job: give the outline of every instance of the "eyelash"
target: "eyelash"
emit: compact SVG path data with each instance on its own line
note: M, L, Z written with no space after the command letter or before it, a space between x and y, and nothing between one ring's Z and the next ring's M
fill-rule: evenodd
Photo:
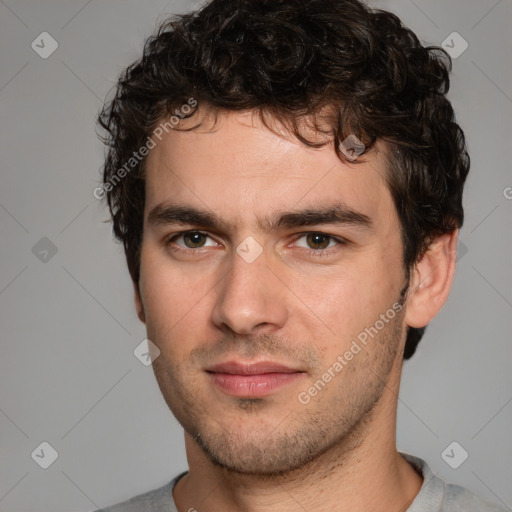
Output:
M300 235L293 241L295 242L308 235L312 234L321 235L327 238L331 241L337 242L337 245L323 249L309 249L301 248L308 256L319 257L330 255L333 249L335 250L337 247L345 245L349 242L345 240L320 231L310 231L297 234ZM211 238L207 232L196 230L187 230L175 234L166 240L166 245L170 245L180 238L187 234L195 233ZM175 245L172 250L187 252L188 253L196 253L205 247L193 248L187 248L185 249Z

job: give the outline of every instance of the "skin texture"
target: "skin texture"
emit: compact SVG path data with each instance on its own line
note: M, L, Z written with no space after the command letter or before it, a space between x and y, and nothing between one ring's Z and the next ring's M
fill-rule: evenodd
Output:
M284 133L273 133L251 112L220 114L215 125L205 109L203 128L191 131L171 131L151 151L147 159L146 196L140 282L134 293L139 318L146 323L148 336L162 353L153 362L155 376L166 402L184 429L190 473L178 483L173 494L179 510L237 511L340 510L404 511L421 487L422 479L395 450L396 411L406 326L423 327L435 316L447 298L454 272L457 232L437 238L412 272L405 305L362 347L306 405L298 400L299 393L308 390L348 350L361 332L373 325L399 302L406 285L399 220L385 182L385 146L379 142L357 166L340 162L331 145L311 150ZM216 388L205 370L212 364L235 359L246 361L273 360L303 372L300 377L264 397L255 399L233 397ZM372 219L370 228L351 224L326 224L270 229L266 222L284 212L303 210L341 204ZM151 223L147 218L158 205L192 206L217 215L225 224L214 229L193 223ZM235 251L251 236L261 246L262 253L250 264ZM197 238L178 237L181 232L198 230L206 234ZM196 122L197 118L181 121L180 128ZM327 236L311 240L310 233L323 233Z

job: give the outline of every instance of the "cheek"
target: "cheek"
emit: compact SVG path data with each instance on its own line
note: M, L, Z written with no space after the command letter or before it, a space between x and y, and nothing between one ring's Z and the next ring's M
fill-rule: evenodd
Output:
M146 314L146 322L148 334L152 333L155 338L163 342L176 336L180 336L184 329L193 325L195 333L200 326L194 319L198 315L204 316L202 309L207 301L205 300L212 286L204 273L194 271L193 266L181 266L171 264L164 254L148 250L141 256L141 294Z
M397 301L400 288L400 273L397 269L396 262L387 261L386 257L369 258L365 257L358 263L334 273L328 278L311 278L303 282L299 289L295 288L297 296L302 298L311 311L328 329L327 334L333 334L337 348L339 344L350 344L351 340L367 327L372 325Z

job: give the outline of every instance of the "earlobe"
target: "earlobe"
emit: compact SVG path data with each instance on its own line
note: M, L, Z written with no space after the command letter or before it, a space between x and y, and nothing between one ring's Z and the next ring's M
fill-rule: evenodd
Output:
M435 238L421 259L414 267L411 273L411 280L406 309L405 321L408 326L418 328L426 326L437 314L447 300L455 272L458 234L457 228L453 232L441 235Z
M134 285L134 298L135 306L138 318L143 323L145 323L145 314L139 288L139 283L133 283Z

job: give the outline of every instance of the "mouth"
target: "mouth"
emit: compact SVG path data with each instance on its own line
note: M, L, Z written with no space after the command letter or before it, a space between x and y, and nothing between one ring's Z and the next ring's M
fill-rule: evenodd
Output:
M232 396L247 398L257 398L267 396L274 393L278 390L300 378L306 373L302 370L298 369L279 363L270 361L262 361L255 363L246 363L238 361L229 361L211 367L206 370L213 385L225 393Z

